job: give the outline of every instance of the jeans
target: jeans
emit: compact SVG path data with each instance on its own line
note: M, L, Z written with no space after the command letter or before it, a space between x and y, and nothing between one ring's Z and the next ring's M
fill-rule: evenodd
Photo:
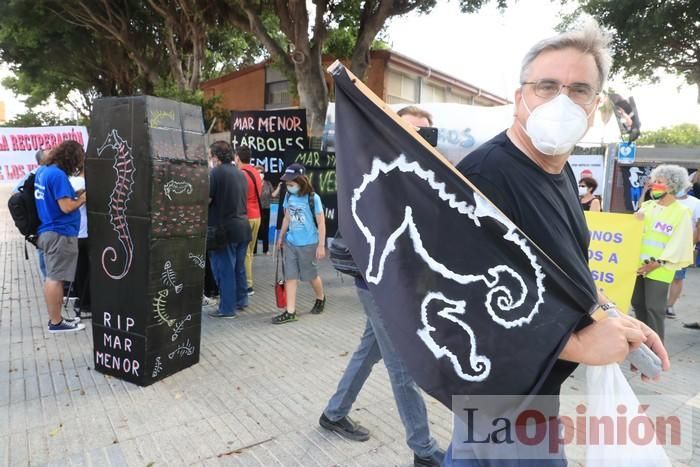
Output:
M368 290L361 288L356 289L368 319L359 345L352 357L338 385L336 392L329 401L324 413L331 421L337 421L348 415L355 400L371 372L373 365L383 359L388 372L397 407L406 433L406 443L420 457L430 457L438 448L437 442L430 435L425 404L419 388L411 377L389 338L377 306Z
M247 243L242 242L240 243L229 243L225 247L218 250L211 250L209 253L212 271L220 291L220 299L218 313L224 315L235 315L236 309L247 306L248 301L245 266L244 266L247 247Z
M441 467L565 467L569 464L565 458L557 459L519 459L501 460L479 459L453 459L452 445L450 445L447 450Z

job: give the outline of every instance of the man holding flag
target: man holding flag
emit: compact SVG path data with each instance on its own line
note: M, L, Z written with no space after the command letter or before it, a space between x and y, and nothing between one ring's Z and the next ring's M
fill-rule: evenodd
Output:
M610 65L607 41L597 25L592 23L581 29L538 42L524 58L519 89L515 92L515 118L511 127L466 157L456 170L417 138L414 129L387 113L384 104L338 66L330 67L336 83L336 141L340 230L384 318L391 338L418 385L451 409L454 396L525 396L554 396L556 415L561 384L579 364L602 365L623 361L630 352L644 343L659 356L664 371L669 368L668 356L657 334L634 318L591 320L598 307L608 311L615 306L597 292L588 267L588 231L578 197L576 180L566 160L591 124ZM501 444L465 445L465 439L452 439L461 452L456 460L449 451L443 465L484 465L553 466L567 465L563 450L522 461L519 447Z
M595 23L589 23L583 29L566 33L541 41L530 50L523 60L520 79L522 85L515 93L515 119L510 128L483 145L463 160L457 168L557 264L573 279L595 293L595 286L588 267L589 231L578 201L576 179L567 161L574 148L592 124L610 64L606 38ZM644 342L662 358L664 369L669 367L668 357L658 335L640 321L630 318L593 321L586 317L581 321L563 349L547 378L539 388L538 395L558 395L562 384L579 363L590 365L603 365L623 361L630 350ZM477 465L466 460L461 464L449 455L445 465ZM545 465L567 465L561 451L562 459L553 459ZM599 303L606 308L613 305L599 293ZM543 465L540 459L516 465ZM517 177L521 183L509 183Z

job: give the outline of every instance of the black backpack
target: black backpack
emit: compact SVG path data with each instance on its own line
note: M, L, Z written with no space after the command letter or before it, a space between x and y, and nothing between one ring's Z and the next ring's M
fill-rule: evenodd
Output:
M36 208L35 199L35 174L31 172L22 186L20 186L17 192L11 195L8 201L8 208L16 227L25 238L25 240L36 246L38 238L38 229L40 225L40 219Z
M339 231L338 231L331 242L329 250L330 261L335 269L339 272L357 278L363 279L359 269L353 258Z

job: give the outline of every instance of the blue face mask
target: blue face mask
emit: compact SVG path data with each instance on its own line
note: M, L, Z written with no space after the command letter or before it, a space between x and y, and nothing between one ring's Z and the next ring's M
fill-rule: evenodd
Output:
M682 198L688 193L684 190L683 190L681 191L680 191L675 194L676 198Z
M298 185L287 185L287 190L292 194L297 194L300 188Z

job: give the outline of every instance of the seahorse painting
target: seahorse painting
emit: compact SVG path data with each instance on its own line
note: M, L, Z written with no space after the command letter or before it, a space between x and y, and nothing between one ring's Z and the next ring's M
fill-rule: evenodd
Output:
M120 260L120 255L114 247L108 246L102 251L102 266L105 273L114 280L119 280L125 277L130 271L133 259L134 245L126 218L128 203L133 192L135 166L131 148L123 138L118 133L115 128L108 135L102 146L97 150L98 156L102 155L107 148L111 148L115 154L114 168L116 172L116 179L114 188L110 196L109 205L110 224L117 235L117 239L121 244L124 256ZM121 270L113 272L113 268L121 264Z
M176 293L178 294L182 291L183 287L182 283L176 285L176 275L173 269L172 264L169 260L165 262L162 274L161 275L161 280L164 285L174 288Z
M171 194L186 194L190 195L193 191L192 185L188 182L180 182L172 180L166 183L163 188L165 194L168 199L172 201L172 197Z
M157 320L159 325L165 323L168 327L172 328L176 320L170 318L168 314L166 309L167 299L169 293L167 289L165 289L158 292L154 298L152 303L154 316Z

